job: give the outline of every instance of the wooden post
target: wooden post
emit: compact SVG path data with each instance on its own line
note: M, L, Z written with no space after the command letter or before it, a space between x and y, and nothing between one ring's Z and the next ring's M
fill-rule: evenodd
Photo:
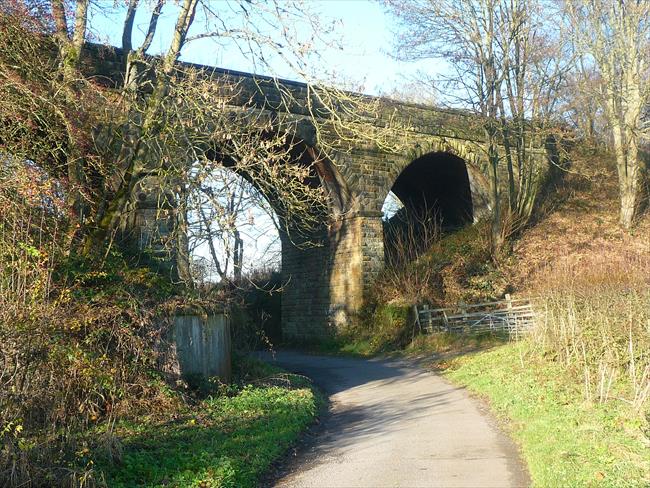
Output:
M428 334L429 332L430 322L431 318L430 317L429 306L425 303L422 308L423 313L425 314L426 320L426 324L425 329Z
M419 332L422 333L422 327L421 322L419 317L419 313L417 305L415 305L414 304L413 309L415 316L415 321L417 325Z
M461 312L463 316L463 331L466 331L471 332L471 330L468 324L469 322L467 315L468 313L466 305L464 302L460 302L459 305Z
M512 322L512 302L511 295L509 294L505 294L505 298L508 312L507 318L508 316L508 333L512 332L513 327L515 331L515 335L517 333L517 329L516 318L514 325Z

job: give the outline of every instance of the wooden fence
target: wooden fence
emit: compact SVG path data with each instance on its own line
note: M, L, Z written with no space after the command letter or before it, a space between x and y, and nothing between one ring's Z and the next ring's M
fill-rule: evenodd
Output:
M460 304L456 307L444 308L430 308L426 305L415 307L415 316L421 331L427 333L443 332L460 333L501 332L516 336L527 333L534 325L535 313L529 299L513 299L507 294L504 300L492 302L473 304Z
M176 348L181 375L190 381L195 381L199 378L207 380L213 377L218 377L224 382L229 382L231 378L231 350L230 323L228 317L224 314L216 314L205 317L194 315L177 315L174 319L174 332Z

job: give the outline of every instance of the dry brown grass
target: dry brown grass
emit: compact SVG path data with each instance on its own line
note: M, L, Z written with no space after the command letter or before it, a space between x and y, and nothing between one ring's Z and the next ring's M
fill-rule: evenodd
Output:
M569 373L582 380L585 400L603 403L614 397L631 404L639 413L648 405L650 398L650 259L641 260L624 256L616 260L594 257L569 265L564 261L547 271L536 285L537 299L542 316L533 340L545 356L564 365Z
M618 225L618 205L615 173L605 153L591 153L577 158L571 173L567 174L553 199L554 205L535 226L527 230L515 244L514 257L508 271L519 293L535 297L543 313L534 340L539 350L546 358L564 365L568 375L581 381L586 400L601 402L614 398L630 403L638 412L648 408L650 392L650 215L643 215L632 232L626 232Z
M630 233L623 230L618 223L618 195L616 175L611 156L601 150L577 155L571 170L560 183L547 201L535 225L527 229L515 243L513 265L507 269L513 284L520 293L534 294L549 268L559 266L570 267L573 272L581 273L595 262L612 263L610 271L615 263L642 261L650 257L650 215L644 214Z
M440 241L441 233L439 218L433 209L425 207L421 209L406 208L384 224L384 236L386 259L386 265L373 287L373 302L393 304L436 303L441 300L442 288L442 280L439 267L433 266L424 255Z

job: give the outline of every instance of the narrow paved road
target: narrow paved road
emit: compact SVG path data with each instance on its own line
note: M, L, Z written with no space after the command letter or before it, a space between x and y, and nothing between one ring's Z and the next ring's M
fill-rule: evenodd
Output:
M346 487L516 487L529 485L528 475L519 458L516 448L479 404L462 389L452 385L435 374L424 370L411 362L403 360L370 360L306 355L292 352L280 352L273 360L285 369L309 376L330 396L331 408L316 436L288 467L289 474L278 481L276 487Z

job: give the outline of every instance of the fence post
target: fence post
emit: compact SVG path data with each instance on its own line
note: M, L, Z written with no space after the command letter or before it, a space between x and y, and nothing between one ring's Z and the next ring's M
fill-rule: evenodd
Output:
M422 333L422 325L419 316L418 306L417 305L413 305L413 311L415 315L415 322L417 325L419 332Z
M516 317L513 324L512 307L512 301L511 296L508 292L505 296L505 297L508 313L507 318L508 316L508 332L511 332L514 327L515 333L516 335L518 331L517 328Z
M463 331L469 331L471 332L470 322L467 316L468 314L467 304L464 302L459 302L459 307L461 312L463 316Z
M428 304L423 304L422 307L422 312L426 318L425 319L425 323L424 330L428 333L430 333L430 325L431 315L430 313ZM422 323L420 323L420 327L422 328Z

